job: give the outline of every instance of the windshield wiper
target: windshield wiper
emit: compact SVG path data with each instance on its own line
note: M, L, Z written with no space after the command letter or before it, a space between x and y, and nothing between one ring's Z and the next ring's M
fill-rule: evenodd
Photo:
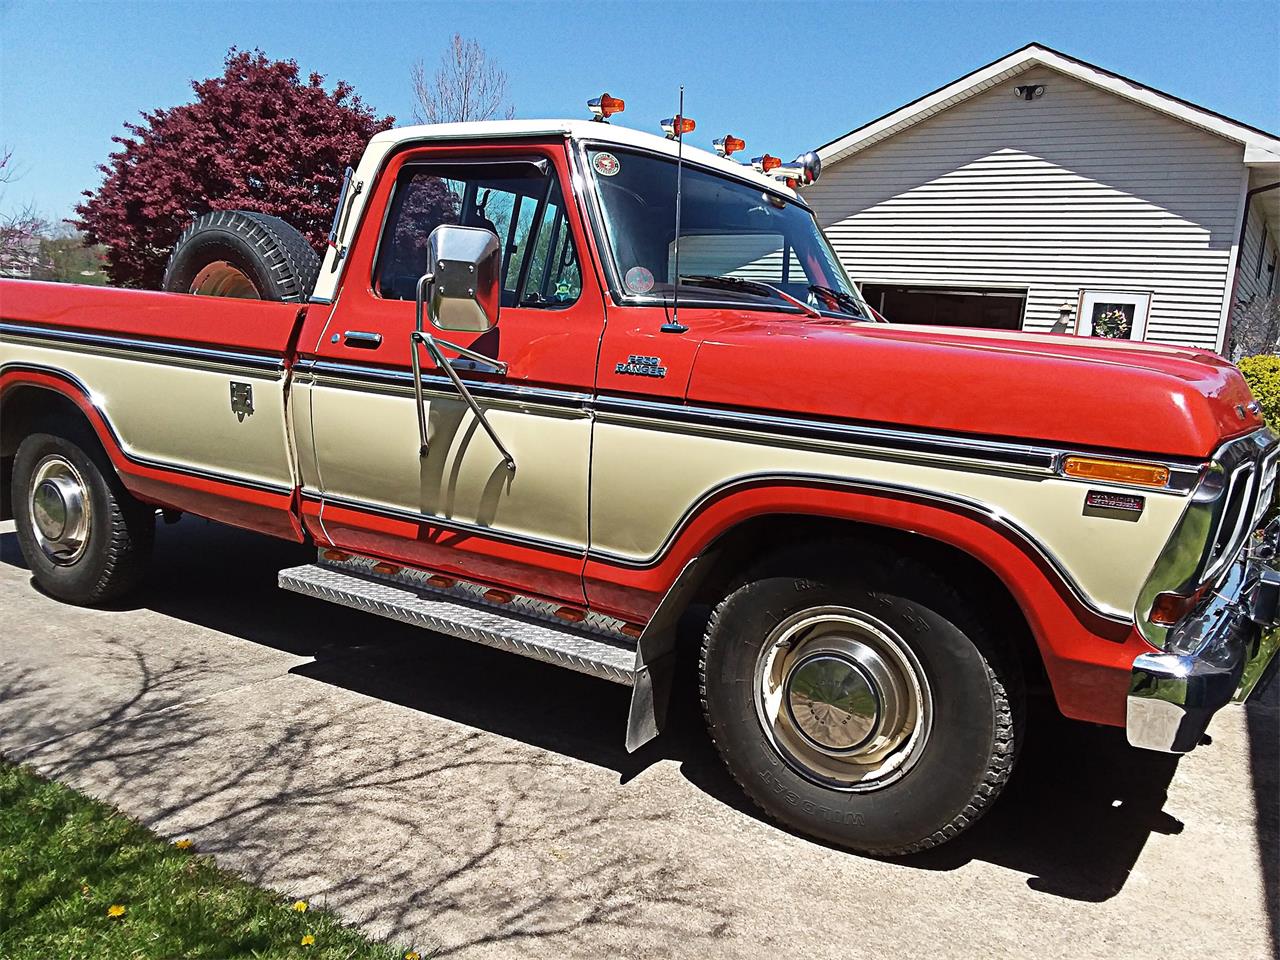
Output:
M861 319L865 320L869 319L864 312L861 305L857 299L847 292L819 284L810 284L808 289L815 294L828 296L852 311L852 313Z
M739 277L711 275L685 275L678 278L680 282L696 285L761 292L774 296L796 307L811 317L820 318L821 314L817 309L792 296L784 291L766 282Z

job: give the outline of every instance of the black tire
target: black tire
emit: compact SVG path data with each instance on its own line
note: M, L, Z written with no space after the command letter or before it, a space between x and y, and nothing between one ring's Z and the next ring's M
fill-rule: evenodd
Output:
M150 555L154 534L154 509L137 501L126 491L97 443L78 435L75 440L42 432L27 436L18 446L13 465L12 506L20 549L38 586L56 599L79 605L95 605L120 597L137 585ZM88 507L82 549L73 557L57 562L46 551L32 513L32 489L38 472L59 461L69 464L81 482Z
M162 286L167 291L302 303L308 300L314 287L320 266L319 258L303 235L280 218L250 211L216 211L201 216L182 233L168 262Z
M706 629L700 661L700 689L708 729L727 767L751 799L769 816L802 833L863 854L897 856L925 850L953 838L981 817L999 794L1013 767L1020 743L1023 712L1021 675L1014 660L992 642L967 604L925 567L906 559L892 562L887 569L850 576L761 576L739 587L715 608ZM756 708L757 665L769 637L810 610L847 609L878 620L904 642L925 680L932 711L930 724L905 773L888 774L880 786L836 789L799 770L806 765L784 757L779 733L766 734L766 722ZM782 723L795 723L793 712ZM779 718L787 706L776 707Z

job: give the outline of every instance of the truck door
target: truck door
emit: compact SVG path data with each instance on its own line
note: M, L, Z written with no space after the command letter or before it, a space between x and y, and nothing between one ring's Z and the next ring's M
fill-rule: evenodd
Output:
M304 473L304 515L315 515L312 533L336 546L574 603L583 603L581 576L588 540L588 484L591 435L590 402L604 317L603 297L595 281L584 284L579 252L587 249L576 207L566 199L569 170L563 143L482 148L425 147L393 156L378 183L349 256L337 304L313 351L299 366L300 400L311 404L311 450L300 450ZM512 470L444 372L421 352L430 443L421 456L410 356L416 283L425 270L425 243L434 227L444 222L484 228L496 233L503 253L501 307L497 326L481 334L449 332L441 338L508 365L504 375L462 359L453 364L517 465Z

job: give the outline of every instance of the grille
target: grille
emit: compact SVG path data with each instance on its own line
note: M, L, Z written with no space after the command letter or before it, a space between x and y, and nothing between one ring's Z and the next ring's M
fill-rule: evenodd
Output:
M1248 537L1264 520L1275 497L1280 448L1273 444L1253 460L1248 460L1236 466L1230 474L1223 508L1214 531L1208 565L1203 581L1213 581L1228 564L1235 560Z

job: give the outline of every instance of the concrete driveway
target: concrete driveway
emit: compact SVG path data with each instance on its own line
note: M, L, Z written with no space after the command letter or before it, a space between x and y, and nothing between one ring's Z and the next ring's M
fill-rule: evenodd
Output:
M127 810L166 837L190 836L220 863L270 887L326 904L376 936L458 957L1038 957L1275 958L1280 874L1277 689L1265 702L1219 716L1210 746L1182 759L1131 751L1119 733L1038 716L1023 763L996 809L961 841L907 862L881 862L835 851L769 826L744 804L713 753L687 687L668 734L633 756L624 752L625 689L276 590L275 570L308 559L308 551L189 519L161 530L153 576L135 603L105 612L61 606L32 588L8 523L0 527L0 751Z

